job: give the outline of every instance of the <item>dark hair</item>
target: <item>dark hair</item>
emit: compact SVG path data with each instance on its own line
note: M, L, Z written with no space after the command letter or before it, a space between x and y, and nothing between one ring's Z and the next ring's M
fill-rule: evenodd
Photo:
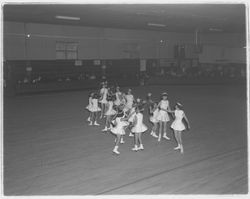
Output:
M93 97L94 99L98 99L99 97L100 96L96 93L94 93Z
M123 112L123 106L122 105L118 105L117 107L116 105L116 109L117 113L122 112Z
M136 111L141 112L145 111L144 110L144 106L142 104L138 104L140 105L136 106Z
M107 83L103 82L101 83L101 87L105 87L103 86L107 87Z
M107 101L112 101L112 96L110 95L107 96Z
M135 101L132 106L133 107L137 107L138 106L138 102L136 101Z
M116 100L116 96L114 95L111 96L113 102L114 101Z
M146 98L147 101L152 100L152 97L147 95Z
M124 116L124 112L122 111L121 111L117 113L116 117L123 117Z

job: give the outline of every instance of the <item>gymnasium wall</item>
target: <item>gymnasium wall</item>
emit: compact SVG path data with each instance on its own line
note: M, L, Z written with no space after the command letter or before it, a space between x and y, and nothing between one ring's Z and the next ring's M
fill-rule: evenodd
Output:
M230 48L221 46L217 46L207 45L205 46L204 46L201 54L199 54L199 62L202 63L243 63L241 64L246 63L246 50L244 47L240 48L235 48L237 47Z
M86 27L66 26L42 24L27 24L10 22L6 22L4 25L5 59L10 60L18 60L22 59L37 60L52 60L56 59L55 50L56 42L58 41L79 42L78 57L80 59L107 59L138 58L173 58L173 47L176 42L192 42L192 35L190 34L165 33L149 31L127 30L118 29L98 28ZM27 38L26 55L25 54L25 33L31 35L31 37ZM163 39L163 43L159 42Z
M199 55L194 53L193 49L194 35L195 34L162 32L139 30L129 30L105 28L83 27L28 23L28 24L12 22L4 22L4 60L56 60L56 41L79 42L78 55L78 59L131 59L142 58L147 59L170 58L174 58L174 45L179 44L185 44L186 48L185 53L187 58L198 58L203 62L213 62L217 59L224 59L225 53L217 54L214 58L213 53L222 48L227 51L226 55L233 61L244 63L245 57L243 46L245 46L245 39L243 35L239 34L228 34L216 33L207 35L203 34L200 39L203 44L204 51ZM24 36L28 34L32 35L28 38Z

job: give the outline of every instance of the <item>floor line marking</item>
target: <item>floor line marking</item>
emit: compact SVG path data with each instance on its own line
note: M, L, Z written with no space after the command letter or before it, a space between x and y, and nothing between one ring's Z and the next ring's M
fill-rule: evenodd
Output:
M141 181L152 178L156 176L176 170L180 169L184 167L189 166L196 163L205 161L211 159L221 156L224 156L237 151L243 150L246 147L241 147L234 149L230 151L227 151L223 153L215 155L208 156L208 157L191 162L177 167L165 170L149 176L139 179L130 183L129 183L116 187L113 188L96 194L97 195L101 195L112 191L117 190L124 187L134 184L135 184Z

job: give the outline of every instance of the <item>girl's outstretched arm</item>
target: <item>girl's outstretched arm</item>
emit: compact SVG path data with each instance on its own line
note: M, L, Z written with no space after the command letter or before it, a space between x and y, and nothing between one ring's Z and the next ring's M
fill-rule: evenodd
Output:
M169 109L169 105L167 108L168 109L160 108L160 110L166 111L164 112L169 112L169 110L172 111Z
M171 110L170 106L168 106L167 111L167 112L172 113L176 112L174 111L176 110Z
M157 107L160 108L161 102L162 101L159 102Z
M160 110L162 110L166 112L168 112L168 109L160 108Z
M134 111L128 114L128 118L129 118L136 112Z
M171 115L174 120L175 117L174 112L175 114L175 110L171 110L170 106L168 106L167 111L167 112L171 114Z
M190 129L190 124L188 119L186 115L185 114L186 113L182 113L184 114L184 118L186 120L188 129Z
M116 114L112 116L111 121L114 121L116 119L117 113Z
M127 121L129 119L127 118L122 118L119 120L123 121Z

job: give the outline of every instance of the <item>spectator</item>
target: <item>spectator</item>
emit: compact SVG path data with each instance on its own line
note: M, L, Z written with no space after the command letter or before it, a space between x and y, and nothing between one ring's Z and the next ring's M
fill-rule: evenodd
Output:
M102 76L106 76L106 68L107 68L105 63L104 61L101 67L101 71L103 72L101 72Z
M32 68L30 64L31 63L27 63L25 70L26 70L26 79L28 79L24 82L28 83L31 82L32 76Z
M95 80L96 78L95 74L93 73L92 73L89 78L92 80Z

